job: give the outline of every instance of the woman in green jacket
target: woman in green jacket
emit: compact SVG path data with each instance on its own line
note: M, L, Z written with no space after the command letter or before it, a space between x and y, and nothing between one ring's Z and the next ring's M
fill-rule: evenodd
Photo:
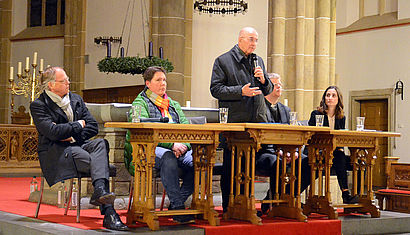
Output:
M159 143L155 150L156 157L155 160L155 166L160 172L162 183L166 191L170 201L170 205L168 209L185 209L184 203L189 196L193 193L194 187L194 173L191 147L189 143ZM170 122L187 124L189 123L184 114L178 102L171 99L166 93L167 84L166 79L166 73L164 68L154 66L147 68L143 75L146 87L131 104L141 106L141 118L155 118L168 117ZM127 132L125 147L125 166L133 176L135 169L132 163L132 147L129 142L130 134L131 133ZM174 222L181 223L191 223L195 221L193 215L177 215L173 217ZM179 177L182 170L182 177L183 182L180 187Z

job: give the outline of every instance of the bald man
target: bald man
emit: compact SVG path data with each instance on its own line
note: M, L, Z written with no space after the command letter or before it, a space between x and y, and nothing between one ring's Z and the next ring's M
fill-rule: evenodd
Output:
M238 42L231 50L216 58L213 67L210 88L212 96L218 99L219 107L228 107L228 122L232 123L245 122L268 122L266 105L264 96L272 92L273 86L271 82L268 78L262 58L254 54L258 41L258 33L253 27L244 27L239 33ZM224 148L223 173L221 178L222 203L224 212L227 211L230 187L230 169L231 163L230 152L225 143L224 139L221 137L221 147Z

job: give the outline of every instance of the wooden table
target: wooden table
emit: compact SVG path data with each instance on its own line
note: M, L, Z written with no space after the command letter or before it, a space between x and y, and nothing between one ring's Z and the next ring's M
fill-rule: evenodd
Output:
M244 131L243 127L231 125L219 124L205 125L185 124L151 123L106 122L104 127L123 128L130 130L131 134L130 142L133 149L133 163L135 167L133 199L131 209L127 217L127 224L131 224L136 221L140 222L147 223L151 230L159 230L158 216L162 216L192 214L201 215L204 219L208 220L210 225L219 225L218 213L214 209L212 189L212 182L213 168L215 161L216 149L219 143L219 133L223 131ZM152 189L152 170L154 166L155 158L155 149L159 143L173 143L175 142L191 143L193 150L195 177L194 181L195 185L192 202L190 210L155 211L154 204L155 196Z
M372 204L373 197L372 182L372 171L374 166L377 153L378 143L378 138L383 137L400 137L399 133L373 131L359 131L337 130L333 130L328 133L317 133L313 135L309 142L309 164L311 167L311 183L308 198L303 210L304 214L308 215L313 212L320 213L328 215L330 219L338 219L337 207L343 207L346 212L370 213L372 217L380 217L380 212L378 208ZM332 205L330 191L330 170L332 166L333 156L333 151L338 147L348 147L350 151L353 167L353 195L357 195L357 179L361 176L361 187L358 204L354 204ZM316 172L318 172L319 179L322 179L323 171L325 171L324 189L323 186L323 181L319 180L317 191L315 183ZM365 182L367 186L366 192L364 189ZM357 175L360 169L360 176ZM367 172L365 178L365 171Z
M255 202L274 203L274 205L268 216L278 216L296 219L300 221L307 221L306 215L302 214L300 192L301 178L296 179L296 175L301 175L301 158L296 159L295 153L301 150L302 146L308 143L308 141L313 134L324 132L328 133L330 129L326 127L296 126L277 124L239 123L227 125L240 125L245 128L245 132L224 132L230 149L232 150L231 160L232 164L231 173L231 184L228 209L224 216L227 219L232 218L249 221L254 224L261 224L261 219L256 215ZM261 144L274 144L285 153L289 152L292 158L290 172L286 172L286 161L280 161L276 161L276 187L274 190L273 200L255 200L254 192L255 172L255 156L257 151L261 148ZM279 176L279 162L282 164L282 171ZM290 190L286 193L286 184L290 184ZM278 181L283 181L279 190ZM233 182L237 186L234 193ZM298 166L296 170L296 161L298 161ZM294 192L296 183L297 192Z

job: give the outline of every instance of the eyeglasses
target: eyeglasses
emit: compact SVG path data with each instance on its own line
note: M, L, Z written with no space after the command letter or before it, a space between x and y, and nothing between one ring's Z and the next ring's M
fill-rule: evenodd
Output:
M246 38L249 42L256 43L258 42L258 38L253 37L251 36L252 37L247 37L244 36L240 38Z
M66 84L70 83L69 77L68 77L63 80L59 81L55 80L55 82Z
M284 88L282 87L284 86L280 83L273 83L274 87Z

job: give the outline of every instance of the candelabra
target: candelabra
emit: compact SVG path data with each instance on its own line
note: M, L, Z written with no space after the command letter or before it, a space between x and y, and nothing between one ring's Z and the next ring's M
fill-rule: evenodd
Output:
M9 77L11 96L11 111L13 114L14 104L14 95L22 96L29 98L30 102L34 101L39 95L41 91L40 90L41 83L40 78L42 71L43 73L43 68L44 60L40 58L40 66L38 72L36 71L37 67L37 52L34 53L33 62L31 65L32 69L30 69L30 58L26 56L26 65L22 73L22 62L18 62L17 79L14 79L14 67L10 67L10 79ZM30 125L33 125L33 121L31 117Z

